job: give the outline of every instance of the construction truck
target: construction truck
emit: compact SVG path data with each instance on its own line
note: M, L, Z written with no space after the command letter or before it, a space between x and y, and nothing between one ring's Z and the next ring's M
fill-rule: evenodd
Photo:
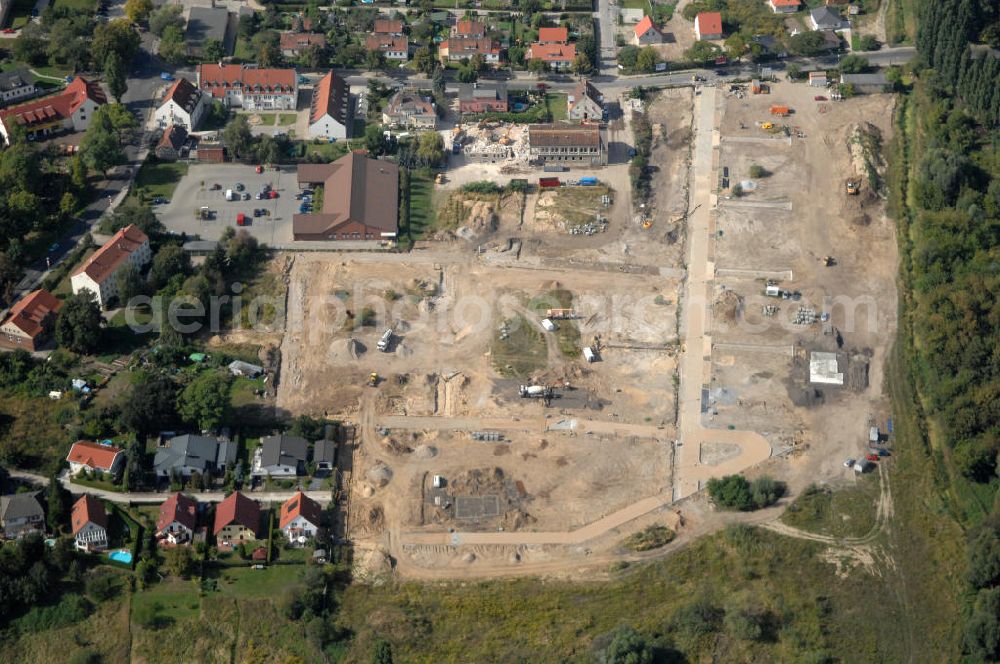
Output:
M860 190L861 180L860 178L848 178L845 183L845 191L847 195L858 195Z
M377 349L381 352L388 352L392 339L393 333L391 328L387 328L384 332L377 343Z
M550 399L553 395L553 388L548 386L538 385L519 385L519 397L524 398Z
M545 317L552 320L564 320L577 318L576 312L570 308L560 308L556 309L547 309Z
M788 116L791 112L789 107L784 105L772 105L770 108L770 114L773 115L783 117Z
M774 126L772 122L765 122L761 124L761 129L764 130L769 130L773 129Z

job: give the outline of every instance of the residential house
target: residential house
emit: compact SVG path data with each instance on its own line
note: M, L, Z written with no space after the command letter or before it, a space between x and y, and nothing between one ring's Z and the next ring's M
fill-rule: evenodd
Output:
M0 496L0 526L3 530L3 536L7 539L17 539L31 532L45 532L45 515L36 493L21 493L12 495Z
M182 125L169 125L164 131L162 136L155 149L155 154L158 159L165 161L172 161L176 160L182 156L182 148L184 148L188 135L187 130Z
M312 138L320 137L344 139L348 137L352 128L353 116L349 87L344 79L331 70L314 86L310 109L308 135Z
M303 541L301 539L311 539L316 537L322 521L322 509L319 503L306 496L303 492L299 491L281 505L279 524L280 530L284 533L289 542Z
M485 37L487 32L487 25L482 22L464 19L458 21L451 29L450 36L454 37L480 39Z
M369 34L366 39L365 46L367 51L377 51L382 53L387 60L400 61L407 61L409 58L409 45L408 38L404 36L395 36L387 34Z
M570 125L564 124L533 124L528 127L529 154L532 162L543 164L558 164L566 166L598 166L607 164L607 151L606 140L602 135L601 125L595 124Z
M8 144L11 131L15 125L22 127L30 138L42 138L63 130L85 131L98 107L106 103L106 95L99 85L78 76L71 81L62 92L13 106L0 112L0 134Z
M840 78L841 85L850 85L855 93L864 94L874 94L886 92L889 84L885 72L879 71L880 72L861 74L842 74Z
M809 20L810 27L814 30L839 30L849 27L849 23L842 18L838 11L827 6L821 6L811 10Z
M222 46L224 55L230 55L232 51L234 31L231 27L230 12L224 7L217 7L191 6L184 38L189 56L200 57L204 55L205 44L210 40L218 41Z
M318 441L314 444L313 455L313 461L318 472L326 471L327 472L334 469L336 460L336 441L323 439Z
M433 103L430 99L421 95L415 90L400 90L389 99L382 113L382 123L388 125L416 129L435 129L437 121L437 113Z
M371 159L361 154L352 152L329 164L303 164L298 167L298 180L300 187L324 187L322 211L293 215L293 239L298 240L384 240L396 238L398 231L399 170L397 165L387 161Z
M604 97L590 81L583 78L567 96L567 117L571 120L583 121L604 119Z
M122 449L105 444L84 440L76 441L71 447L67 459L70 469L70 474L74 476L86 470L91 472L98 471L110 476L115 476L123 468L125 461L125 454Z
M8 71L0 73L0 106L4 106L33 97L39 92L32 76L24 69L13 69Z
M262 438L261 445L254 453L252 473L255 476L282 477L294 477L305 472L305 467L308 456L308 443L304 438L282 434Z
M231 545L246 541L254 541L262 531L261 526L261 513L258 503L239 492L235 492L217 505L215 515L213 533L220 544Z
M200 435L185 434L172 438L156 451L153 464L154 470L158 478L163 479L174 477L188 478L195 473L204 474L209 473L216 477L221 476L236 463L238 447L237 442L226 439L218 439Z
M71 284L74 295L83 290L89 290L95 295L97 303L101 306L106 306L111 299L118 295L117 275L127 264L139 269L152 259L149 238L134 224L121 229L107 242L74 271L71 277Z
M570 68L573 64L577 53L575 44L532 43L528 48L526 55L527 60L537 59L541 60L547 64L552 70L564 70Z
M491 39L483 37L452 37L439 44L438 51L439 57L443 64L450 62L460 62L464 60L470 60L476 54L482 55L486 63L494 66L500 63L500 49L499 44Z
M720 12L700 12L695 16L694 26L695 34L697 40L719 40L723 38L722 19Z
M83 551L102 551L108 548L108 516L103 503L93 495L85 494L77 500L72 509L71 516L71 530L74 537L76 548Z
M63 303L46 290L35 290L21 299L12 307L8 316L0 326L0 346L13 349L22 348L29 351L35 351L42 347L51 337L57 314Z
M177 545L192 541L197 524L197 500L177 491L161 504L156 527L156 536L169 544Z
M376 19L372 31L375 34L381 34L399 37L403 36L403 21L394 19Z
M166 127L170 125L183 126L189 131L195 131L209 103L209 97L203 94L198 88L185 78L178 78L170 87L154 114L155 120L160 127Z
M567 44L569 40L568 28L562 27L541 27L539 31L537 43L542 44Z
M634 28L633 44L640 45L661 44L664 39L661 29L655 25L649 16L644 16Z
M323 50L326 46L326 40L325 35L318 33L282 32L279 39L279 43L282 54L286 57L298 57L305 53L310 47L317 47Z
M213 97L220 100L228 107L237 107L249 110L296 110L298 92L297 75L294 69L258 68L235 64L199 64L197 68L197 79L199 88Z
M505 83L474 83L459 85L459 112L463 114L476 114L492 112L504 113L508 112L509 108L507 87Z
M768 0L768 4L773 13L795 13L801 8L801 0Z

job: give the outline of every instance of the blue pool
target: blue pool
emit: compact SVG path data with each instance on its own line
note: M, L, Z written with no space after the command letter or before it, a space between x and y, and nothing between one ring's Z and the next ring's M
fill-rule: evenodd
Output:
M132 555L130 552L122 550L118 550L107 553L110 560L130 565L132 561Z

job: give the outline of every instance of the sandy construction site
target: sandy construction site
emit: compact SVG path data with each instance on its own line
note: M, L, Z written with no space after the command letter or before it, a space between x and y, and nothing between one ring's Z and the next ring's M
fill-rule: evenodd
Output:
M568 188L513 198L465 200L444 186L434 201L454 217L452 232L407 254L297 254L289 272L288 303L277 404L287 413L325 415L353 425L354 443L345 447L340 467L348 483L348 535L358 544L360 565L378 571L392 559L403 574L434 578L575 570L623 556L622 538L647 524L664 523L678 530L678 543L731 519L708 509L701 489L708 478L732 472L767 473L787 482L794 493L810 482L844 483L854 481L842 460L864 454L868 422L886 413L881 370L895 327L895 239L880 190L880 146L891 138L891 97L878 95L836 103L813 101L819 89L779 82L768 95L751 95L744 89L667 90L645 108L654 129L652 228L643 228L634 217L624 163L597 173L603 188L596 196ZM814 352L831 353L842 370L842 385L809 382ZM606 227L591 235L568 232L594 214L606 216ZM768 111L775 103L790 106L793 114L776 119ZM847 195L844 182L856 176L862 181L859 195ZM513 176L497 173L487 174L499 184Z

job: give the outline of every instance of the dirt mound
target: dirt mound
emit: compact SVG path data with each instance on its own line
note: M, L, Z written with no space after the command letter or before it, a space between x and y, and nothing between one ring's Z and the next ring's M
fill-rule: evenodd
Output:
M336 340L331 344L329 354L329 360L334 361L345 362L349 360L356 360L367 351L367 347L351 336L350 338Z
M416 447L413 452L415 457L419 459L429 459L434 457L438 454L436 448L429 445L423 444Z
M384 449L390 454L394 456L398 456L411 453L413 451L412 448L397 440L389 437L386 437L382 439L381 443Z
M378 463L368 470L365 477L377 487L380 488L386 486L391 480L393 476L393 472L388 466L383 463Z
M743 298L734 291L730 290L726 290L717 298L713 306L713 311L723 320L730 323L736 322L743 310Z

